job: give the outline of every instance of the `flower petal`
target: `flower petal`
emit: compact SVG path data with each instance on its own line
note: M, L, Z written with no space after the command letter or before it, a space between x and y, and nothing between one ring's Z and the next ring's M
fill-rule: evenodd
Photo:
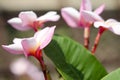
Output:
M98 21L94 22L94 27L99 28L101 25L102 27L107 25L104 24L104 21Z
M94 25L97 29L98 28L101 26L108 29L109 30L118 35L120 35L120 22L119 22L114 19L108 19L108 20L104 22L105 21L99 21L94 23Z
M71 7L66 7L68 8L62 8L61 12L62 16L66 22L70 27L78 27L79 25L78 26L80 15L80 13L75 9Z
M83 12L82 10L82 15L86 21L91 22L99 21L103 21L102 17L101 17L97 14L93 12L84 10Z
M117 23L115 24L111 27L108 29L117 35L120 35L120 23Z
M13 74L19 76L25 74L27 72L28 69L28 67L31 66L29 65L29 61L26 58L20 58L20 59L16 60L14 62L12 62L12 64L10 64L10 69ZM28 65L29 65L29 66Z
M37 20L38 21L46 21L44 22L49 21L58 21L60 17L61 16L57 15L57 12L53 11L49 11L51 12L48 12L44 15L39 17Z
M108 29L112 27L113 26L115 25L113 24L119 23L114 19L109 19L104 22L104 26L102 27L108 28Z
M82 0L80 8L80 11L85 10L92 11L92 6L90 0Z
M102 5L95 10L94 13L99 14L101 14L103 11L105 7L104 3L103 5Z
M31 28L27 26L23 26L22 23L21 19L16 17L17 18L13 18L9 20L8 19L8 23L12 25L12 27L16 29L21 31L25 31L30 29Z
M13 54L22 54L23 52L22 48L19 46L15 44L10 44L12 45L2 45L3 48L7 51Z
M23 22L23 26L31 25L33 22L34 21L37 19L37 15L32 11L24 11L26 12L21 12L19 15L19 17L22 21Z
M34 36L35 40L36 38L37 43L40 43L40 49L42 49L47 46L52 39L54 32L56 26L52 26L54 27L47 27L42 30L37 32Z
M20 45L22 40L25 38L14 38L13 43L18 44Z
M109 24L119 22L117 20L113 19L108 19L105 23Z
M104 23L107 23L105 24L109 26L108 29L114 33L118 35L120 35L120 22L116 21L118 20L113 19L109 19Z
M38 69L37 66L36 66L29 61L28 59L24 58L20 58L18 59L11 63L13 64L10 64L10 69L13 74L17 76L20 76L25 74L29 76L32 80L45 80L44 77L44 75L41 69Z
M15 38L14 41L13 39L14 44L6 45L2 45L3 48L7 51L13 54L23 54L23 49L21 43L22 39Z
M40 45L41 44L37 44L36 40L32 37L31 38L27 38L23 40L22 39L22 43L21 41L24 51L24 53L26 57L30 55L34 55L36 51Z

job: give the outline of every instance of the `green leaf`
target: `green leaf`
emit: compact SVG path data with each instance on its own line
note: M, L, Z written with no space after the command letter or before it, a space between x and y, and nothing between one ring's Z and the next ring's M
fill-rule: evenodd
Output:
M110 73L100 80L119 80L120 78L120 68Z
M82 75L80 71L79 71L70 64L68 63L66 63L65 57L61 49L55 40L51 40L53 41L49 44L51 45L46 46L48 47L44 49L46 50L44 50L46 54L55 64L58 70L64 78L66 80L82 80L81 77L82 79Z
M92 55L91 54L91 53L78 43L69 38L61 36L54 36L53 40L52 41L44 50L46 55L53 61L57 68L59 72L65 80L99 80L108 73L106 71L104 68L98 60Z

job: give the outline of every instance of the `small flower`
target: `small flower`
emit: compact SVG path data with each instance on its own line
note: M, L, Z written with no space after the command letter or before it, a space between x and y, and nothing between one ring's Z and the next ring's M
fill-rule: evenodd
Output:
M120 35L120 22L116 21L118 20L113 19L109 19L105 21L96 21L94 24L95 27L97 28L104 27L102 28L107 29L111 31L117 35Z
M16 29L21 31L25 31L30 29L34 29L36 32L38 28L43 26L44 23L50 21L59 21L57 20L61 17L58 15L56 15L58 14L54 11L47 12L46 14L41 16L37 18L37 15L32 11L23 11L25 12L20 12L18 16L18 17L13 18L9 20L8 19L8 23L12 25L12 27Z
M104 20L102 21L98 21L94 22L94 26L97 28L99 28L98 31L98 33L95 39L94 44L94 45L91 51L92 53L93 54L94 54L96 50L99 43L99 41L101 37L101 36L105 30L109 30L116 34L116 35L120 35L120 22L119 22L114 19L109 19L105 21Z
M40 70L28 60L24 58L20 58L16 60L10 64L10 69L13 74L17 76L27 75L29 77L33 80L46 80L44 79L44 75L42 71L43 70Z
M24 53L24 54L26 57L31 56L35 56L36 58L40 58L41 54L41 50L49 44L52 39L54 32L55 26L51 27L52 28L48 27L47 27L42 30L36 32L33 37L20 39L19 38L15 38L13 41L13 44L7 45L2 45L3 48L9 52L15 54L20 54Z
M90 1L91 0L82 0L81 6L79 11L78 11L75 9L71 7L62 8L61 12L62 16L66 22L69 26L74 28L78 27L82 28L91 26L92 22L85 19L88 19L83 17L85 16L82 14L82 11L86 10L87 11L92 12L92 7ZM92 17L92 19L96 20L100 20L103 18L99 17L98 17L101 12L102 14L103 8L104 10L104 5L101 6L94 11L94 13L98 16L96 17Z

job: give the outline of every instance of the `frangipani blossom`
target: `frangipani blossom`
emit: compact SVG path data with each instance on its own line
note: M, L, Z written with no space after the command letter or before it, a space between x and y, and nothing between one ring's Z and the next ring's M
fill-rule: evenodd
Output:
M109 19L105 21L96 21L94 24L95 27L97 28L102 27L111 31L117 35L120 35L120 22L119 22L114 19Z
M7 45L2 45L3 48L9 52L15 54L20 54L24 53L24 54L26 57L31 55L37 57L37 58L40 57L41 53L41 50L49 44L52 39L52 37L54 33L55 26L51 27L47 27L42 30L36 32L33 37L20 39L16 38L13 40L13 44Z
M82 28L91 26L92 22L90 21L86 21L88 20L84 19L84 17L82 13L83 9L84 10L92 12L92 7L90 1L91 0L82 0L81 6L79 11L78 11L75 9L71 7L62 8L61 12L62 16L66 22L69 26L74 28L78 27ZM96 21L103 19L99 16L100 12L101 14L104 8L104 5L101 6L94 11L94 13L98 16L96 17L91 17Z
M16 29L21 31L25 31L30 29L34 29L36 32L38 28L43 26L44 23L50 21L58 21L60 17L60 16L56 14L58 13L54 11L50 11L43 15L39 17L37 17L37 15L32 11L23 11L25 12L20 12L18 16L18 17L13 18L9 20L8 19L8 23L12 25L12 27Z
M120 35L120 22L119 22L114 19L109 19L105 21L104 20L100 21L98 21L94 22L94 26L97 28L99 28L98 33L95 39L93 48L92 48L91 52L94 54L97 48L99 41L101 37L101 36L105 30L109 30L116 34L116 35ZM90 15L89 14L89 16L90 16Z
M17 76L21 76L20 77L23 75L27 75L30 79L35 80L45 80L44 75L41 69L40 70L36 67L38 66L36 66L29 61L28 59L24 58L20 58L14 61L10 64L10 69L13 74Z

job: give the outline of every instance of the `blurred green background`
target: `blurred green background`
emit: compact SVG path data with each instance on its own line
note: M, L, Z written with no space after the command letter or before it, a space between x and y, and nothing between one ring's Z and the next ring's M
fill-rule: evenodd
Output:
M27 10L32 10L37 13L38 16L42 15L47 12L51 10L56 11L60 14L60 10L61 8L69 6L79 9L80 4L81 0L10 0L0 0L0 45L13 43L12 42L13 38L17 37L20 38L25 37L29 37L33 35L33 31L29 31L25 32L18 31L12 28L7 22L8 19L15 17L17 17L20 11ZM118 68L119 66L120 68L120 41L120 36L118 36L109 31L106 31L102 36L100 43L96 52L95 55L101 63L105 66L109 73L110 72ZM105 20L109 18L113 18L118 20L119 22L120 20L120 0L91 0L93 5L93 10L102 4L105 4L106 6L105 10L101 15ZM83 44L83 29L74 29L69 27L64 21L61 16L61 19L57 22L50 22L44 25L49 26L55 25L57 26L55 32L57 34L59 34L71 37L73 39L81 44ZM9 66L12 61L17 58L21 56L22 55L14 55L10 54L1 48L1 45L0 48L0 80L17 80L19 79L15 79L13 75L11 73L9 69ZM96 30L93 26L91 29L90 43L91 47L92 47L94 39L97 33L97 28ZM20 80L24 80L26 79L22 79ZM22 56L24 56L23 54Z

